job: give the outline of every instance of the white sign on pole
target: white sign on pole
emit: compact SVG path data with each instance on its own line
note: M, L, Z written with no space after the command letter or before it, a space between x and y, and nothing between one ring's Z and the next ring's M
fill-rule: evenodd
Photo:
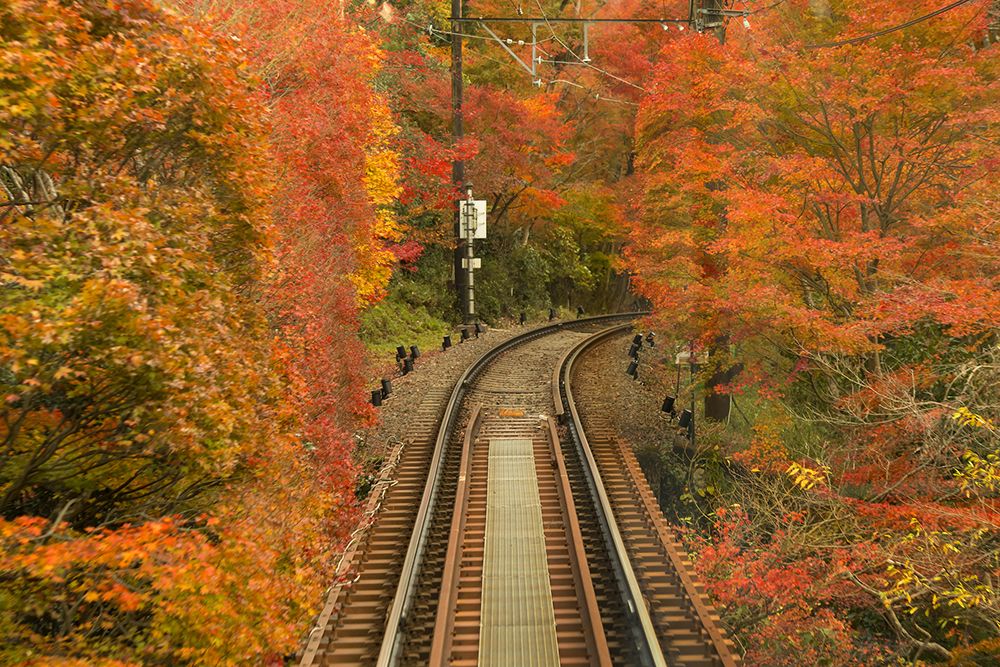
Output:
M472 269L480 269L482 266L482 262L481 258L472 258ZM469 266L469 260L466 258L462 258L462 267L468 270Z
M486 220L487 202L484 200L474 200L470 202L462 199L459 203L459 209L461 218L460 233L460 238L468 238L468 233L467 231L470 226L474 229L473 239L486 239Z
M693 358L691 352L687 349L683 349L676 354L676 359L675 361L676 365L680 365L692 363L696 364L699 363L696 354Z

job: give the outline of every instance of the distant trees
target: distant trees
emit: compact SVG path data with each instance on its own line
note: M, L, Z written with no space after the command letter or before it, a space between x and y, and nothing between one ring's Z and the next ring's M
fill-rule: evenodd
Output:
M708 348L720 336L730 336L737 357L718 349L716 365L743 364L743 371L727 391L781 403L770 424L738 456L752 472L732 493L741 509L720 519L720 535L703 562L751 643L751 657L759 664L801 664L803 645L833 659L844 646L824 610L852 623L856 660L874 659L883 649L867 654L857 630L874 616L885 619L879 631L896 638L901 655L944 658L955 648L995 639L998 603L992 579L998 566L996 494L989 457L998 455L996 361L1000 315L1000 256L997 252L995 173L999 163L996 53L978 50L985 14L971 4L907 29L839 49L805 46L859 36L939 8L935 2L880 3L877 15L861 0L817 4L800 0L753 17L748 31L731 23L726 47L706 36L676 41L663 50L638 122L639 169L644 181L644 201L630 251L643 290L656 302L663 326ZM786 597L795 587L760 588L761 577L790 578L795 570L808 579L805 589Z
M629 300L619 255L623 236L618 221L622 215L621 182L628 174L636 102L662 27L591 26L589 42L596 60L607 72L582 66L582 32L579 26L554 25L552 32L539 25L539 87L525 70L477 25L464 25L464 71L466 83L464 101L465 139L457 146L451 141L450 36L439 5L418 0L372 18L386 44L386 61L381 74L400 129L398 140L403 162L400 219L407 223L405 261L424 270L415 275L399 273L399 295L426 305L439 315L453 316L428 294L451 269L453 187L451 181L451 159L461 156L466 162L466 179L490 206L490 237L478 246L485 260L476 291L480 314L487 319L514 315L524 309L544 312L549 305L585 304L590 309L618 308ZM528 24L506 24L497 32L526 63L532 58ZM596 5L544 2L533 10L551 16L589 15L601 9ZM482 15L512 15L509 3L488 0L475 6ZM629 14L639 3L615 4L614 14ZM439 30L430 33L421 29L430 22ZM434 285L422 284L424 276L433 276ZM425 254L411 252L417 245Z

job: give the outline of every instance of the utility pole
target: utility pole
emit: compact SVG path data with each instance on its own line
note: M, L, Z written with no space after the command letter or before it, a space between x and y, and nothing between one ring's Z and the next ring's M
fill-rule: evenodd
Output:
M728 421L731 408L731 397L727 394L719 394L714 391L714 386L728 384L737 374L737 367L717 369L707 381L707 390L703 398L705 420ZM697 31L713 30L721 45L725 43L727 0L692 0L693 18ZM729 347L729 340L726 334L716 339L706 353L707 360L710 364L718 355ZM710 182L705 184L709 191L724 189L726 184L719 182ZM694 441L694 432L692 428L692 446ZM695 420L692 415L692 425Z
M452 18L451 27L452 60L451 65L451 83L453 144L457 145L464 136L463 116L463 46L460 21L454 20L462 18L462 0L452 0L451 14ZM468 293L465 271L463 271L463 260L466 256L466 245L470 240L463 239L460 206L461 194L458 193L454 208L453 230L456 243L453 261L454 282L457 295L457 305L464 317L469 312ZM460 158L453 161L453 183L456 192L460 193L465 181L465 164Z
M725 42L725 32L726 0L691 0L691 18L694 23L695 29L701 32L707 30L714 31L721 44Z

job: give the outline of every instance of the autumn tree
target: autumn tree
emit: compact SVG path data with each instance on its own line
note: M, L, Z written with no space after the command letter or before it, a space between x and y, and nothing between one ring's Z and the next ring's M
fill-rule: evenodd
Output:
M275 270L274 173L265 101L235 38L213 34L144 0L67 3L19 0L0 7L0 27L6 56L0 66L0 370L3 454L0 458L0 662L79 660L76 664L262 664L296 648L304 624L320 599L322 578L346 499L324 476L328 466L298 439L304 422L297 399L308 389L289 361L294 349L279 342L261 299Z
M814 4L801 0L754 14L748 29L731 22L725 46L709 34L673 40L660 54L650 95L643 102L638 124L639 166L644 184L641 220L634 225L631 257L645 293L656 303L662 325L707 350L723 335L734 343L735 358L717 348L715 367L743 364L742 374L725 390L774 407L777 435L755 436L741 456L750 472L733 493L745 513L727 518L717 546L736 549L719 560L720 587L737 586L733 566L744 557L779 577L784 563L808 578L811 593L789 598L779 589L747 595L759 602L773 595L775 607L742 629L763 642L750 652L760 664L784 664L816 632L841 633L829 624L788 623L785 612L821 620L821 609L837 608L858 627L867 613L884 619L881 630L901 655L946 658L955 648L996 637L996 596L990 580L997 566L995 490L962 479L962 467L972 464L977 479L987 476L997 443L989 427L978 430L963 409L988 424L997 419L993 390L982 384L996 354L1000 309L995 221L997 201L990 177L997 167L996 49L983 48L984 3L973 3L879 38L866 35L938 9L935 2L873 3L857 0ZM730 540L744 519L753 528Z
M463 23L464 139L454 146L451 135L450 46L456 35L449 34L448 7L439 2L386 2L370 18L383 35L387 56L383 75L401 130L399 138L403 156L401 218L407 219L408 266L421 268L415 274L401 273L397 283L403 297L442 309L429 286L420 283L424 274L438 281L447 279L452 245L452 210L457 193L451 181L451 160L462 157L467 181L490 205L491 237L479 245L484 258L477 299L483 316L489 318L560 304L582 303L595 310L621 307L628 301L627 280L617 262L621 238L616 223L621 213L619 185L632 171L632 125L650 58L666 35L660 26L591 26L590 38L594 67L584 67L582 28L565 24L537 28L539 66L536 80L479 25ZM653 11L637 2L620 3L612 10L593 3L542 2L522 10L554 17L617 15ZM530 62L532 33L528 24L502 24L497 34L524 63ZM475 14L516 17L508 3L490 0L476 5ZM670 2L669 12L687 12L687 4ZM582 231L580 221L593 221L593 228ZM560 212L571 201L574 216Z

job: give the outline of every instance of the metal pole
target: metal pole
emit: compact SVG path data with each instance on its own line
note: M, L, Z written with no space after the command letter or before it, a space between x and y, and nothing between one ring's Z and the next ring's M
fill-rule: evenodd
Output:
M720 13L718 21L719 25L715 30L716 36L721 44L725 44L726 40L726 28L725 19L721 15L721 11L724 9L722 0L714 0L713 5L713 9Z
M725 43L725 19L728 11L723 0L691 0L691 18L694 23L694 28L700 32L707 29L713 31L721 43Z
M475 317L474 276L474 239L476 228L476 216L471 191L469 187L466 210L466 282L467 286L466 305L466 324L474 323Z
M452 42L451 83L453 144L457 145L464 135L463 118L463 45L459 21L451 21ZM465 242L461 237L461 230L464 222L461 218L460 208L457 201L454 216L454 236L456 240L453 267L455 286L459 309L463 314L468 312L467 297L462 261L466 253ZM462 186L465 179L465 166L463 160L457 159L453 161L453 183L457 192ZM462 18L462 0L452 0L451 17Z
M532 83L537 85L538 58L537 53L537 23L531 23L532 41L532 60L531 69Z
M681 394L680 393L680 382L682 369L679 360L676 364L676 376L675 393L675 397L679 398Z
M689 426L689 435L691 450L693 453L695 450L695 428L696 418L695 414L696 406L696 401L695 380L696 370L694 344L691 340L690 347L690 355L689 359L691 379L690 388L691 386L691 420Z

